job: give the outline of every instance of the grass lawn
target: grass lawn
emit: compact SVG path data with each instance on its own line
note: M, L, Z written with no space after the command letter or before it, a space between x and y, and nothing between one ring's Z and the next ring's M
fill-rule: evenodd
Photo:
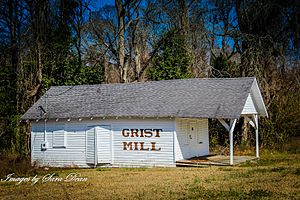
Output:
M278 153L264 152L258 162L254 163L248 163L238 166L219 167L214 166L203 168L109 168L87 169L58 169L38 170L37 177L41 178L35 185L30 182L23 182L17 185L17 182L0 182L0 199L300 199L300 153ZM78 173L82 177L87 177L87 182L65 182L65 177L71 173ZM62 179L64 181L50 182L46 182L42 183L42 179L45 175L55 173L56 180ZM24 175L25 178L31 175Z

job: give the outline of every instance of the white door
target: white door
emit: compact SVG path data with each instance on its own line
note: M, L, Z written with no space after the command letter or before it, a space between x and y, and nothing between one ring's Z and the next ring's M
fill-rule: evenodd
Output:
M111 126L107 125L96 126L97 144L97 158L98 163L111 163Z
M87 127L86 136L86 162L87 164L91 164L96 165L97 158L95 157L97 156L96 149L97 143L96 145L96 140L95 127L93 126L89 126L91 127Z
M197 143L197 126L195 122L190 122L188 126L189 130L188 132L188 136L189 144L193 145Z

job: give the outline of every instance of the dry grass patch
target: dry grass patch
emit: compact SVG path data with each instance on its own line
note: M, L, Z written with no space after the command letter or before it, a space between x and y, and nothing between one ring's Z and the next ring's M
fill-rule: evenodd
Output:
M87 177L87 182L51 182L41 183L41 181L34 185L30 183L22 183L18 185L10 182L0 182L0 197L6 199L52 199L56 198L63 199L262 199L295 199L300 198L300 184L299 177L300 171L299 154L294 154L272 153L268 152L262 155L262 159L258 162L250 162L239 166L231 167L186 168L110 168L88 169L51 169L48 171L39 171L37 176L42 177L48 173L54 173L59 177L64 178L71 173L80 173L80 177Z

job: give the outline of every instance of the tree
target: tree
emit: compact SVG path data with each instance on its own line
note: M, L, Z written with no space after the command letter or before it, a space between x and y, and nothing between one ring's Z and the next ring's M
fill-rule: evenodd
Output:
M80 43L83 21L82 17L86 15L81 12L86 11L80 8L84 4L78 4L78 1L73 1L57 0L53 1L43 0L22 0L18 1L0 1L0 49L1 53L0 60L0 73L1 77L0 86L0 132L1 150L9 151L23 155L27 154L29 150L29 125L25 123L20 125L20 117L50 86L56 85L93 84L102 82L102 65L98 65L94 67L81 64L81 50ZM77 54L72 50L77 48Z
M174 36L171 41L161 46L157 56L154 58L153 65L149 70L148 75L149 79L154 80L164 80L173 79L188 78L192 76L190 69L191 60L188 54L185 44L185 36Z
M293 73L297 74L300 71L291 71L287 65L286 58L291 49L299 52L299 42L294 40L299 40L299 20L295 25L295 21L299 15L300 8L297 1L273 1L269 0L243 1L237 0L235 5L238 21L240 46L239 51L241 58L241 62L239 65L239 76L256 76L260 82L266 106L269 113L269 119L262 119L262 125L264 128L261 132L261 136L265 145L271 144L275 141L281 144L288 138L288 134L290 134L290 130L296 130L295 126L291 126L284 130L278 127L278 123L283 124L297 124L298 114L292 112L294 117L287 117L290 115L282 111L292 109L300 110L285 98L288 96L294 101L298 102L299 95L294 95L293 91L298 90L297 81L292 75ZM283 138L280 140L275 138Z

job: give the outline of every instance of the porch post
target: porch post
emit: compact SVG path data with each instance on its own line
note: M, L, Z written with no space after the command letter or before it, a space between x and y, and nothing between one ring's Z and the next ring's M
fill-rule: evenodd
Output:
M235 120L231 123L229 134L230 132L230 165L233 165L233 133L237 119L233 119Z
M258 130L259 132L258 127L259 129L258 122L258 115L256 115L258 114L254 115L254 118L256 127L255 131L256 139L256 158L259 158L259 141Z

